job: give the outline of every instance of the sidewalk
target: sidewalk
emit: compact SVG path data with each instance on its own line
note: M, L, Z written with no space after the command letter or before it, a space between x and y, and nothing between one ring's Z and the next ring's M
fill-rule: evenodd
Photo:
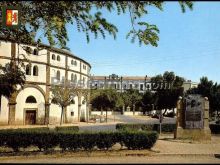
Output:
M163 155L209 155L220 154L220 135L212 135L212 137L211 141L205 141L201 142L186 140L177 140L173 138L173 134L162 134L164 135L160 135L160 136L152 150L156 152L156 154Z

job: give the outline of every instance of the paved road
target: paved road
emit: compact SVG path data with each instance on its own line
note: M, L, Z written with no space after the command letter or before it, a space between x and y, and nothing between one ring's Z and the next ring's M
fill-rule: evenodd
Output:
M115 127L117 123L145 123L154 124L159 123L159 120L154 118L151 118L147 116L132 116L118 115L112 116L114 115L109 115L107 120L107 124L106 122L100 123L98 119L97 123L84 124L79 125L80 130L85 131L85 130L92 131L105 131L103 130L110 131L115 131L116 129ZM163 123L175 123L176 121L176 119L174 118L164 118Z

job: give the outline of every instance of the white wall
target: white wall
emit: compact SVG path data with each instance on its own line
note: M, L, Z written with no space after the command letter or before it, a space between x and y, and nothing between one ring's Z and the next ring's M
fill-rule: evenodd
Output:
M33 62L32 64L31 62L31 75L26 75L26 81L41 82L46 83L46 65L41 64L37 64ZM37 66L38 68L38 76L34 76L33 74L33 70L34 66ZM29 63L24 63L25 65L25 66Z
M43 94L37 89L36 88L28 87L18 93L16 101L17 102L16 106L15 117L15 123L18 124L24 124L25 122L25 118L24 109L30 109L37 108L37 118L39 118L39 120L43 120L45 115L45 102ZM38 103L25 103L26 100L28 96L34 96L37 102Z
M8 99L3 96L0 98L1 100L1 105L0 109L1 107L0 114L0 124L3 125L7 125L8 123L8 116L9 112Z
M39 55L35 55L31 53L30 55L27 55L27 52L21 47L27 46L31 48L33 50L37 48L34 46L27 45L21 44L20 44L18 48L18 44L16 44L16 57L20 56L18 57L22 59L24 58L19 54L24 54L27 59L33 61L43 62L46 63L47 61L47 50L45 49L39 51L38 54Z
M124 114L125 115L131 116L132 115L133 116L133 111L128 111L130 112L125 111ZM143 115L143 112L135 111L135 114L134 115Z
M101 115L101 111L91 111L91 115ZM112 115L112 111L107 111L107 115ZM103 111L103 115L106 115L106 111Z
M11 43L10 42L0 41L0 56L12 57L11 56Z
M50 52L50 61L51 65L52 65L65 68L65 57L66 59L65 55L60 54L55 52ZM55 60L52 59L52 54L55 54ZM60 61L57 60L58 54L60 57Z
M73 57L69 57L68 55L68 60L67 64L69 68L69 69L74 70L79 72L80 70L80 61ZM71 63L72 59L74 61L76 61L76 65L72 64Z

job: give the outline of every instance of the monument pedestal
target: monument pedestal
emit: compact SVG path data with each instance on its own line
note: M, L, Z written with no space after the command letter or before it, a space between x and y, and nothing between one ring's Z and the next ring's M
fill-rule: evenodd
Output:
M184 129L180 127L178 128L177 129L175 134L175 138L178 139L188 139L198 141L202 141L211 140L211 133L210 129Z
M191 95L188 100L183 100L180 97L177 103L177 127L174 136L175 139L188 139L198 141L207 141L211 140L211 131L209 127L209 121L208 123L209 115L209 102L207 98L203 98L197 95Z

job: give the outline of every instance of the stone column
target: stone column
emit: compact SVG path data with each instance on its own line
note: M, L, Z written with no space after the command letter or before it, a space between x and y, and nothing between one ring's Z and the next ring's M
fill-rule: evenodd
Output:
M47 51L47 58L46 73L46 88L45 103L45 119L44 124L47 125L49 124L50 108L49 97L50 99L50 51Z
M203 119L204 123L204 129L205 135L208 137L206 138L211 140L211 131L209 127L209 101L207 97L204 97L204 121Z
M49 123L49 114L50 108L50 104L51 103L47 102L45 104L45 125L48 125Z
M176 131L174 133L174 138L177 138L178 135L177 135L179 132L180 131L183 129L183 101L181 96L179 96L177 103L177 113L176 117L177 115L176 120Z
M80 122L81 112L81 95L78 95L78 122Z
M15 116L16 102L9 102L9 116L8 125L14 125L15 123Z
M133 106L133 115L135 115L135 103Z
M180 96L177 102L177 117L176 121L177 127L178 129L178 127L183 128L183 101L181 96Z

